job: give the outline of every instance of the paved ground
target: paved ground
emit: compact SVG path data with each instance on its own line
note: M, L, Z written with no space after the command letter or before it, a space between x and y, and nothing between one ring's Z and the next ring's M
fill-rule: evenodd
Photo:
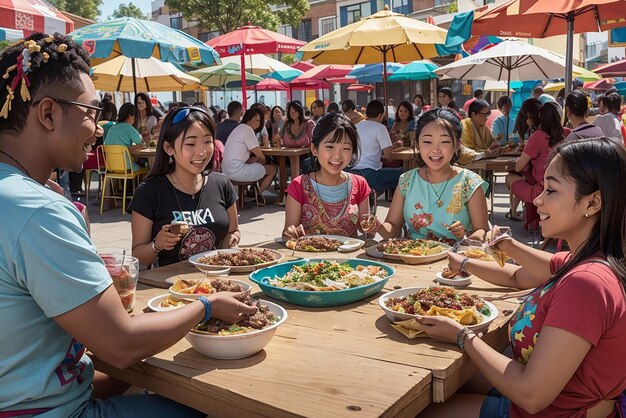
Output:
M265 208L256 208L252 200L248 200L245 208L240 211L240 217L241 245L250 245L280 236L284 223L284 208L270 203L276 200L276 194L266 192L268 204ZM121 201L118 208L106 211L100 216L99 211L99 200L92 199L88 205L91 222L91 232L92 238L98 249L103 250L108 249L131 250L131 241L130 215L121 213ZM511 226L516 239L528 243L541 240L539 234L523 230L523 222L513 222L505 219L504 215L508 210L508 192L500 177L496 187L496 193L494 201L494 224ZM390 204L382 196L378 201L378 217L382 221L386 215ZM95 196L97 185L94 181L91 196Z

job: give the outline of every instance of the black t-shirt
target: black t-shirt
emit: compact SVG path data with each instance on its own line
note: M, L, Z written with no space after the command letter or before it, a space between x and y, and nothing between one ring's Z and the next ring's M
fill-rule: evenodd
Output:
M153 221L152 233L151 237L154 239L163 226L174 221L185 221L190 225L190 231L179 242L173 250L159 252L158 265L163 266L187 259L192 255L217 248L228 232L229 220L227 209L236 203L238 197L235 189L226 176L220 173L210 173L201 192L197 193L195 199L190 195L175 188L166 176L155 177L139 185L128 208L129 213L134 211Z

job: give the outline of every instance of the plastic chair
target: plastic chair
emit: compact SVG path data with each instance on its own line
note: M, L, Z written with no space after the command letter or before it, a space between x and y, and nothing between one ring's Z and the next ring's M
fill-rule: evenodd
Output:
M104 177L106 171L105 160L104 156L103 145L99 145L96 149L94 154L89 157L87 161L83 165L85 173L85 181L86 201L90 200L89 199L90 186L92 174L96 173L98 176L98 195L100 194Z
M144 168L134 171L132 165L132 158L128 147L121 145L103 145L106 170L104 180L104 184L101 197L100 213L102 214L104 202L104 198L113 198L115 205L118 198L122 198L122 213L125 213L127 193L127 180L131 180L135 189L135 181L139 175L148 174L148 169ZM116 195L113 179L123 180L123 187L122 196ZM111 195L106 195L106 190L107 180L110 180L111 190Z

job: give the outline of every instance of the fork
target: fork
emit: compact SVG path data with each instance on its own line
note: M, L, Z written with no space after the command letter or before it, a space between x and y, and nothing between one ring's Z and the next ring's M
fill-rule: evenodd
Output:
M489 301L507 300L510 299L518 298L518 299L529 295L532 291L533 290L524 290L522 291L514 292L498 295L479 296L484 300Z

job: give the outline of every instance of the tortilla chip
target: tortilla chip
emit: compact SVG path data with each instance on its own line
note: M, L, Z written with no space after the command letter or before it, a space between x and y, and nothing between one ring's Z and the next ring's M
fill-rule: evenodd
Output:
M434 306L432 306L426 313L426 315L433 316L442 316L447 317L453 319L463 325L475 325L479 323L482 319L479 313L474 309L465 309L459 310Z
M429 337L425 332L421 331L419 323L414 319L410 319L408 320L400 321L395 323L391 323L392 327L407 337L407 338L412 339L423 337Z

